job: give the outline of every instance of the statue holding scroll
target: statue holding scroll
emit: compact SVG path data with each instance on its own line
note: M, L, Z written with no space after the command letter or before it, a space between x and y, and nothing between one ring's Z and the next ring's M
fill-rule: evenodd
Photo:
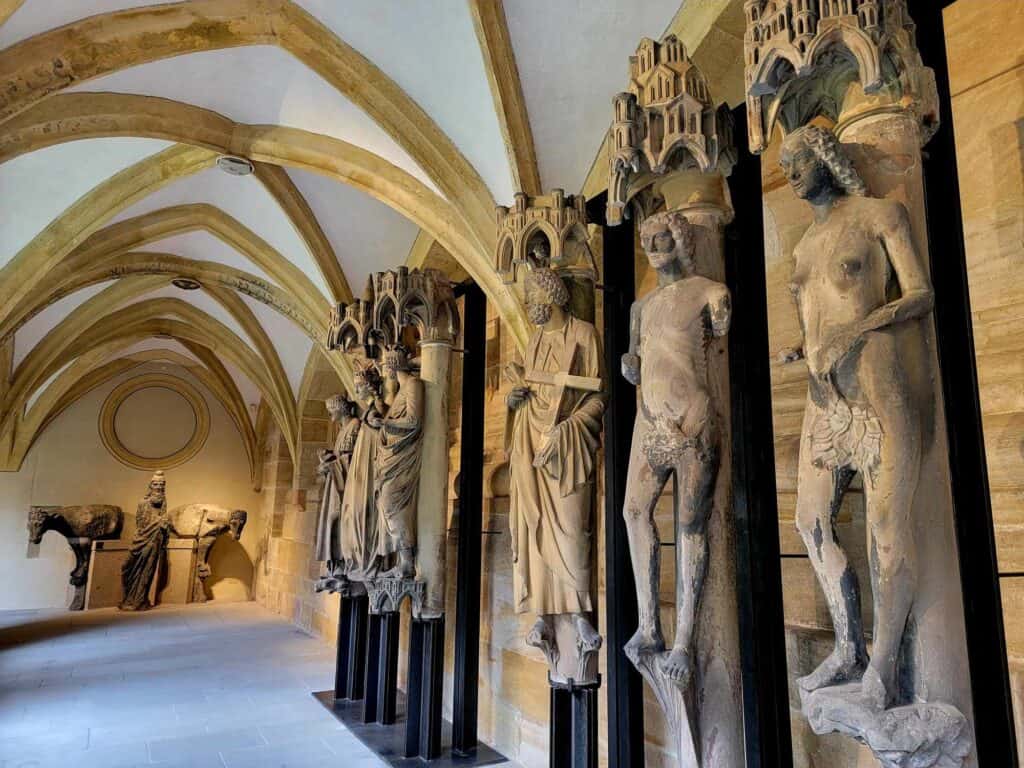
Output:
M525 282L529 319L537 327L528 344L522 366L512 365L507 372L514 384L507 398L510 424L506 434L511 476L510 521L514 570L515 611L539 616L526 642L544 650L552 661L558 657L556 617L569 616L580 656L590 657L602 641L587 616L593 609L592 559L595 476L605 402L602 381L602 358L595 326L568 313L569 292L555 271L541 267L528 273Z
M422 431L424 416L424 384L410 370L405 349L397 345L384 350L383 365L385 382L395 394L385 416L375 416L373 424L380 432L375 478L375 499L379 515L377 554L384 563L396 557L395 565L381 576L409 579L415 576L416 508L422 450Z
M708 566L708 524L721 451L718 420L709 391L707 348L710 338L727 334L731 318L730 296L726 286L695 274L693 226L680 212L667 212L649 216L641 226L641 241L651 266L658 274L658 287L632 306L630 348L622 361L623 376L640 389L627 478L625 516L638 595L640 627L624 649L635 665L644 657L656 662L663 676L682 689L688 688L695 665L693 649L699 607ZM674 498L677 570L676 632L673 648L666 654L658 607L661 545L654 518L656 504L673 474L677 483Z
M341 395L329 397L325 404L332 421L340 426L333 448L321 451L318 473L324 480L318 518L315 557L318 562L326 562L328 574L318 584L319 589L337 587L337 580L344 575L344 563L341 551L341 519L342 499L350 463L356 440L361 424L356 403Z

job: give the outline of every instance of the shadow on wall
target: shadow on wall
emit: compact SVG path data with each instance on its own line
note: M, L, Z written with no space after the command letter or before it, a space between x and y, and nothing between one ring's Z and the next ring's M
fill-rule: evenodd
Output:
M240 542L227 535L221 535L210 552L209 563L211 575L206 581L205 586L207 598L222 601L245 601L253 599L252 588L254 582L255 564Z

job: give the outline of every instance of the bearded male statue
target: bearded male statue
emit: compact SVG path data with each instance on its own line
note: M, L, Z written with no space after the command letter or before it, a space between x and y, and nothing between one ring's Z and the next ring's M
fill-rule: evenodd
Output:
M551 269L538 268L528 272L525 283L528 317L536 328L527 345L522 366L513 364L506 372L514 384L507 398L510 424L505 434L510 461L510 522L513 554L515 611L535 614L538 618L526 642L545 651L552 667L557 668L559 658L578 656L582 666L601 645L601 639L590 620L593 604L593 575L594 485L604 408L602 358L596 327L568 313L569 293L560 276ZM584 672L559 673L556 669L553 678L578 675ZM574 634L575 654L564 645Z
M120 610L140 611L151 608L150 592L165 557L172 522L166 504L164 472L158 470L152 477L146 494L137 506L136 519L136 530L128 556L122 567L123 598L119 606Z
M640 626L624 650L637 666L644 657L653 656L663 675L682 690L689 687L695 664L693 647L701 597L708 568L708 527L721 450L718 418L709 389L707 351L710 339L727 334L731 318L730 294L724 285L696 274L694 228L680 212L666 212L649 216L641 226L641 243L658 278L658 287L632 305L630 321L630 351L621 360L624 377L639 388L638 412L635 420L626 489L625 517L638 596ZM660 541L654 518L655 507L667 483L674 475L676 483L674 498L677 570L676 630L673 648L667 653L661 627L658 602L661 561Z
M325 479L319 508L315 556L317 561L327 563L327 574L317 584L318 591L325 589L335 590L339 585L339 581L344 575L344 564L341 549L341 518L342 500L352 454L361 424L356 403L341 395L329 397L325 404L332 421L340 426L333 448L321 451L317 474Z

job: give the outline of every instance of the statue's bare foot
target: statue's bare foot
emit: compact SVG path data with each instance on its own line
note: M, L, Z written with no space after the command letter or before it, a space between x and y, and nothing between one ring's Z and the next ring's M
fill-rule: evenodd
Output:
M823 688L857 680L863 675L865 668L865 663L855 655L848 655L843 653L837 648L811 674L798 678L797 683L801 689L807 692L812 692Z
M585 616L581 614L577 614L572 618L577 632L579 650L582 652L597 651L601 648L603 641L602 637L596 630Z
M864 672L861 683L861 691L867 704L878 710L883 710L887 708L890 701L888 692L877 670L870 664Z
M626 655L634 664L638 663L641 656L646 654L659 653L664 650L664 640L659 631L655 629L647 629L640 627L628 642L624 648Z
M684 690L688 687L693 671L690 653L684 648L674 647L669 655L660 660L659 666L663 674L680 689Z

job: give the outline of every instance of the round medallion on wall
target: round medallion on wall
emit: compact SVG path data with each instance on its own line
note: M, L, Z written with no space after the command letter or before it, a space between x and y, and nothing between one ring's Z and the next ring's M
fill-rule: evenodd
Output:
M198 390L187 381L167 374L153 373L132 378L113 388L100 409L99 430L103 443L113 456L127 466L142 470L168 469L185 463L201 450L209 434L210 415L206 401Z

